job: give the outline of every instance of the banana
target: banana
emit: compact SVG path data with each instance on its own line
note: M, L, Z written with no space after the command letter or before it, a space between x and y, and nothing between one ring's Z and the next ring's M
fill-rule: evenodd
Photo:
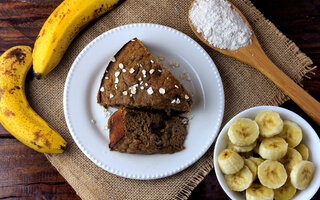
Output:
M302 157L303 160L308 160L309 156L309 150L307 146L303 144L299 144L295 149L299 152Z
M271 160L266 160L258 166L258 177L261 184L269 188L274 189L278 188L285 184L287 178L287 174L285 169L283 165L280 162Z
M255 142L259 135L259 128L256 122L253 120L246 118L238 118L233 122L228 130L228 136L232 144L234 144L238 146L247 146L252 144Z
M219 154L218 159L218 164L221 170L224 174L233 174L237 172L241 169L242 169L244 165L244 161L242 157L236 152L230 149L225 149Z
M288 175L290 173L294 165L301 161L302 161L302 157L298 151L294 149L289 147L287 151L287 153L280 161L285 167L287 171Z
M282 131L283 127L283 120L281 119L279 114L275 112L266 110L268 111L263 111L258 114L255 118L255 120L257 123L258 124L261 136L266 137L271 137L278 134Z
M294 187L300 190L302 190L309 186L309 185L313 178L315 170L315 167L313 163L309 161L301 161L294 165L290 175L291 182Z
M259 147L259 153L262 158L267 159L274 160L278 160L285 156L287 152L288 146L288 145L284 139L280 137L276 136L275 137L263 139Z
M295 194L296 193L296 189L291 183L290 179L288 177L288 179L284 185L279 188L274 190L274 196L275 200L288 200L292 199L292 198Z
M253 177L252 176L253 181L252 179L253 182L257 177L257 166L252 160L248 159L244 159L244 165L248 167L252 173Z
M246 191L246 200L273 200L274 196L274 192L273 190L266 187L260 184L252 184Z
M251 157L248 159L252 161L257 165L257 167L263 162L265 161L261 158Z
M3 53L0 58L0 121L4 128L16 138L23 143L39 152L50 153L62 153L66 147L66 141L41 118L30 106L25 95L25 79L28 71L32 64L32 49L27 46L16 46Z
M38 79L42 78L57 66L71 42L78 33L81 30L91 21L113 8L120 0L64 0L53 12L46 21L43 26L34 45L33 58L33 68L35 76Z
M228 146L227 148L231 149L237 152L248 152L252 150L253 150L256 145L256 141L253 143L249 145L245 146L239 146L231 143L231 142L228 138Z
M236 191L243 191L247 189L252 183L252 173L248 167L246 166L244 166L240 171L234 174L225 175L225 179L226 183L231 190Z
M293 148L297 146L301 142L303 135L302 136L302 131L298 124L297 124L294 122L288 120L284 120L283 125L283 129L279 136L285 139L288 144L288 146Z

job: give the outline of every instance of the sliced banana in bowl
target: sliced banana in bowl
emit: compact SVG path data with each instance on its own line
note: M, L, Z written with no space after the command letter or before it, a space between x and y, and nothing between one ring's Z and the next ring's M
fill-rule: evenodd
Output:
M270 106L258 106L244 111L233 117L223 128L217 138L214 150L214 166L217 178L222 188L231 199L292 199L296 200L300 199L307 200L312 198L319 189L320 185L320 154L317 153L320 148L320 141L318 135L306 121L298 115L289 110L280 107ZM242 159L231 156L237 163L232 167L236 166L238 172L231 174L224 174L218 163L218 156L225 149L237 153ZM253 124L258 124L258 136L255 132L256 128ZM233 168L226 163L227 169ZM239 169L243 164L243 168Z

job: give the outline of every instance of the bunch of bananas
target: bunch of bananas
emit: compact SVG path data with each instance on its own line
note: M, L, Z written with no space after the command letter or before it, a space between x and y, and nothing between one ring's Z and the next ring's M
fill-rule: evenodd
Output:
M16 46L6 51L0 58L0 123L15 137L23 143L39 152L50 153L62 153L67 145L66 141L41 118L30 106L25 95L25 79L28 71L33 63L33 69L35 77L39 79L42 78L55 68L62 58L68 47L71 42L81 29L85 27L89 22L110 10L120 1L118 0L64 0L54 11L49 17L42 28L35 43L33 53L30 47L24 46Z
M247 118L238 118L233 122L228 130L228 147L220 153L217 159L219 167L224 174L226 183L231 190L240 192L246 190L246 199L253 200L289 200L295 195L296 189L301 190L307 188L314 176L315 167L313 163L308 161L309 155L309 150L307 146L301 143L303 136L302 131L297 123L287 120L283 121L278 113L271 111L262 111L256 116L254 120Z

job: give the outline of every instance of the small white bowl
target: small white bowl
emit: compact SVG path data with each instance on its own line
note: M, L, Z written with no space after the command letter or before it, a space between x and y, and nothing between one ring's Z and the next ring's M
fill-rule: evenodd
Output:
M215 145L214 152L214 167L217 178L221 186L227 195L232 199L240 200L245 199L245 192L235 192L230 190L227 185L225 181L224 176L219 167L217 162L217 158L219 154L223 149L227 148L227 131L233 121L237 118L249 118L254 119L257 114L261 111L266 110L271 110L279 113L281 118L293 121L297 123L302 129L303 133L303 138L301 143L305 144L310 150L309 160L313 162L316 168L314 176L312 181L306 189L301 191L297 190L297 192L292 200L307 200L312 198L316 193L319 189L320 185L320 155L319 151L320 147L320 142L319 138L317 134L311 126L301 117L295 113L291 111L284 108L273 106L258 106L243 111L238 114L231 119L223 128L219 134Z

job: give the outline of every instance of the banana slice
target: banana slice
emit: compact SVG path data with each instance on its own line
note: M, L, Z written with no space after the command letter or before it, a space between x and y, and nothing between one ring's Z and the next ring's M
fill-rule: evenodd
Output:
M257 165L257 167L263 162L265 161L261 158L251 157L248 159L252 161Z
M290 180L289 177L285 184L281 187L277 189L274 190L274 196L275 200L288 200L292 199L293 195L294 196L296 192L296 188L292 185Z
M280 137L276 136L275 137L263 139L259 147L259 153L262 158L267 159L274 160L278 160L285 156L287 152L288 145L284 139Z
M274 192L273 190L259 184L252 184L246 191L246 200L273 200L274 196Z
M256 142L255 142L252 144L245 146L239 146L231 143L231 142L228 138L228 146L227 148L231 149L237 152L248 152L253 150L256 145Z
M274 189L278 188L285 184L287 178L287 174L285 169L283 165L280 162L271 160L266 160L258 166L258 177L261 184L269 188Z
M252 173L248 167L246 166L244 166L240 171L234 174L225 175L225 179L226 183L231 190L236 191L243 191L247 189L252 183L252 177L253 177Z
M281 119L279 114L275 112L266 110L268 111L263 111L258 114L255 118L255 120L257 123L258 124L261 136L266 137L271 137L278 134L282 131L283 127L283 120Z
M288 144L289 147L296 147L301 141L303 136L302 134L302 130L299 126L299 125L294 122L288 120L284 120L283 125L283 129L279 136L285 139Z
M315 170L315 167L313 163L309 161L301 161L294 165L290 175L291 182L294 187L300 190L302 190L309 186L309 185L313 178Z
M242 157L236 152L230 149L225 149L219 154L218 159L218 163L221 170L224 174L233 174L237 172L242 169L244 165L244 161Z
M289 147L287 151L287 153L280 161L285 167L287 171L287 172L289 175L294 165L301 161L302 161L302 157L298 151L294 149Z
M309 150L307 146L303 144L299 144L295 149L301 154L303 160L308 160L309 156Z
M257 177L257 168L258 168L257 166L252 160L248 159L244 159L244 165L248 167L252 173L253 177L252 176L253 180L254 181Z
M232 143L239 146L247 146L252 144L255 142L259 135L259 128L256 122L253 120L246 118L237 118L231 125L228 131L228 136L231 142Z

